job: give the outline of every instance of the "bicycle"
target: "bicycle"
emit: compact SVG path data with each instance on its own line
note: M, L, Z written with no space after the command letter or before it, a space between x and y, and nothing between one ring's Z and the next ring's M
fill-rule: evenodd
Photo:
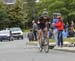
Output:
M40 45L40 52L42 52L43 48L46 53L50 52L49 51L49 41L47 35L46 37L44 30L43 32L43 37L40 41L39 43Z

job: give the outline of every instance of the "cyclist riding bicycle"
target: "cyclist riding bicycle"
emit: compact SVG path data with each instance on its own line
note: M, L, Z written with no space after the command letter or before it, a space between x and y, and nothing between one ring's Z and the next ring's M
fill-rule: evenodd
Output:
M38 24L39 22L39 26L38 29L39 27L38 32L38 39L39 41L42 40L44 33L45 35L48 39L48 29L46 25L46 21L47 23L48 19L41 18L40 20L39 18Z
M40 50L41 53L44 48L44 50L47 54L49 50L49 46L48 35L48 29L47 25L48 21L47 16L46 19L43 18L38 21L39 28L38 31L38 38L39 42L38 47L41 47L39 48Z

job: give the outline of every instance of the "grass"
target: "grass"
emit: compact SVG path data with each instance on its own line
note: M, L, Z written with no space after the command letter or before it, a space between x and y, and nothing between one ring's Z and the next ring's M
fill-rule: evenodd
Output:
M75 42L75 37L71 37L69 38L65 38L64 41L68 42L72 42L70 43Z
M27 30L22 30L25 32L29 32L29 29L25 29Z
M64 38L64 42L71 42L69 43L75 42L75 37L71 37L69 38ZM49 39L49 42L55 42L55 40L53 39Z
M70 37L68 38L64 38L64 42L71 42L69 43L75 42L75 37ZM49 39L49 42L53 42L52 43L56 41L53 39ZM29 29L25 29L24 32L29 32ZM33 40L33 42L34 42L34 41ZM36 42L36 41L35 40L35 42Z
M65 37L64 42L75 43L75 37L70 37L72 38L66 38ZM29 42L26 44L33 45L31 44L36 45L38 44L38 41L30 41L30 44ZM49 43L55 43L55 40L53 39L49 39Z
M70 42L70 43L74 42L75 44L75 37L71 37L69 38L65 38L63 39L65 43L66 42ZM49 39L49 42L54 43L55 43L55 40L53 39ZM35 42L33 43L38 43L35 41L30 41L31 43Z

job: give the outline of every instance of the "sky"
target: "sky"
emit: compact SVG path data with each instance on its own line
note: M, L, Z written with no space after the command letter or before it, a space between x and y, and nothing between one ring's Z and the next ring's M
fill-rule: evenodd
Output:
M13 4L17 1L15 0L4 0L4 3L7 4ZM39 2L41 0L36 0L36 2Z
M41 0L36 0L36 2L39 2Z
M5 4L15 4L16 0L3 0Z

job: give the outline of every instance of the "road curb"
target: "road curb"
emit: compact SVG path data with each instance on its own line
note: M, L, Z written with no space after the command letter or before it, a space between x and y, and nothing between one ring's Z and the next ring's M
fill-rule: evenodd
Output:
M69 44L64 44L64 47L61 47L59 48L60 47L55 48L54 45L55 47L55 43L49 43L49 49L53 49L54 50L67 52L71 52L75 53L75 47L65 47L66 46ZM27 42L26 45L35 46L39 45L38 44L38 42Z
M53 50L61 51L66 52L70 52L75 53L75 50L63 49L56 49L54 48Z

